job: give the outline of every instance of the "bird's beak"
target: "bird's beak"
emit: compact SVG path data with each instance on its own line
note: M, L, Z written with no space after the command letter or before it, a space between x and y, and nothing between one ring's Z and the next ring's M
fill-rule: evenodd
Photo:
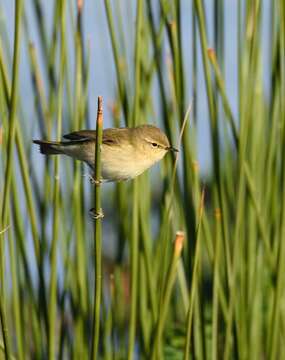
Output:
M167 148L168 151L179 152L179 150L171 146Z

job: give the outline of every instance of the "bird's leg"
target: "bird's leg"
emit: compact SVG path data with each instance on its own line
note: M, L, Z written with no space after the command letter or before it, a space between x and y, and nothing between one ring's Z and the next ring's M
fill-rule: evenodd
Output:
M89 180L92 185L100 185L102 182L102 180L96 180L93 176L88 173L88 174L85 175L87 176Z
M102 208L98 211L100 212L96 212L95 209L96 208L91 208L89 211L90 216L91 214L92 219L96 220L98 219L102 219L104 218L104 214Z

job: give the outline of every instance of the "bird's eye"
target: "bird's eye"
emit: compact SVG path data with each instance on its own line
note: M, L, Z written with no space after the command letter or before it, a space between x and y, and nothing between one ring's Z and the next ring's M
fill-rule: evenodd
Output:
M158 146L158 144L156 143L151 143L152 147L157 148Z

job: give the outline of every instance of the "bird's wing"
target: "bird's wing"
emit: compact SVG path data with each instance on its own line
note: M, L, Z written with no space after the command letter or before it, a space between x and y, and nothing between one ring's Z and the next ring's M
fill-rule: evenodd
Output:
M103 132L103 138L102 140L103 144L108 145L120 145L120 141L119 140L127 133L125 128L108 128L110 129L105 129Z
M79 130L81 131L77 131L67 134L66 134L62 136L66 139L73 140L81 140L85 139L87 140L96 139L96 131L94 130Z
M125 128L110 128L108 129L104 129L103 132L103 138L102 140L103 144L110 145L119 144L118 138L123 138L128 137L128 133ZM81 131L76 131L62 136L66 139L73 140L96 140L96 130L79 130Z

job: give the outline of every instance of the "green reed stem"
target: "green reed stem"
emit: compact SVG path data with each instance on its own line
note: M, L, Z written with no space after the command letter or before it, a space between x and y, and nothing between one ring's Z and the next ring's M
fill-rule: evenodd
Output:
M167 316L169 309L169 305L173 287L175 282L177 271L177 267L178 261L180 257L183 246L184 238L185 237L183 232L177 232L175 240L173 244L172 257L167 273L167 281L163 290L163 300L161 306L157 324L154 337L154 341L151 358L153 360L158 359L162 359L162 353L163 341L162 339L164 327L166 323Z
M137 314L138 280L138 266L139 258L138 243L139 245L138 236L138 209L139 194L138 191L139 188L138 179L133 179L133 198L132 207L133 205L132 214L132 227L130 247L131 276L131 299L130 314L129 333L128 356L128 360L133 359L134 355L135 336L136 332Z
M138 237L139 215L139 206L138 208L139 194L138 190L139 186L138 179L135 179L133 185L133 205L132 228L130 248L131 276L131 300L130 315L129 332L128 355L128 359L131 360L134 355L134 350L136 334L137 314L138 286L138 266L139 262L138 247L139 242ZM141 90L140 92L141 70L141 48L142 44L141 39L141 34L143 15L143 0L137 0L136 25L135 59L135 91L132 123L133 127L139 123L139 116L140 112L139 105Z
M90 298L87 291L86 252L86 242L84 238L84 216L82 216L83 189L81 169L83 168L79 162L75 162L74 168L73 197L72 202L78 205L74 207L74 217L76 237L76 249L75 260L77 270L76 271L76 276L77 288L76 295L78 303L78 311L83 315L76 318L76 341L74 345L75 357L82 358L86 352L85 339L86 337L84 332L85 318L88 312L88 299ZM75 49L75 57L76 61L75 66L75 88L74 92L75 100L72 112L73 123L72 128L76 130L82 128L84 103L83 90L83 55L82 32L81 24L82 10L82 3L78 2L77 7L77 24L74 37Z
M157 295L155 285L155 279L154 279L152 270L151 261L152 260L151 251L150 247L148 243L149 239L147 236L144 216L146 216L140 207L140 227L141 233L142 249L143 253L145 262L146 274L147 284L150 298L150 302L153 324L156 320L157 314Z
M142 0L138 0L137 3L136 26L135 50L135 55L134 59L135 63L135 93L134 104L132 124L134 126L138 124L140 120L139 117L139 104L141 92L140 90L141 84L140 85L141 77L141 48L143 44L142 39L141 31L142 31L143 9L143 2Z
M212 64L216 79L218 88L221 95L225 113L227 116L232 132L236 148L238 149L239 143L239 137L237 128L234 117L232 113L226 93L224 83L218 63L213 49L208 49L208 56ZM261 216L261 209L258 205L257 198L254 193L254 190L249 167L245 161L245 172L249 189L253 204L257 214L258 224L263 241L266 249L266 253L268 257L268 262L272 270L271 252L270 246L266 232L265 228L265 224Z
M126 123L128 124L129 116L129 99L127 96L126 86L121 69L121 61L119 53L118 44L115 33L115 29L110 2L109 0L104 1L107 18L112 47L112 48L116 70L116 73L118 86L120 101L122 105Z
M208 56L213 67L214 72L217 85L221 95L223 104L224 110L227 116L233 135L236 147L237 149L238 147L238 132L234 117L231 110L229 102L226 95L225 87L220 68L216 57L215 52L213 49L209 49L208 52Z
M279 2L277 7L280 18L279 46L280 78L281 82L280 87L280 99L279 106L280 112L278 116L282 116L283 121L282 146L281 144L282 158L282 198L281 203L282 205L280 217L280 232L276 263L276 282L274 290L273 307L270 322L270 331L268 351L268 358L273 360L281 356L282 357L284 330L284 310L282 310L284 303L284 290L285 248L284 240L285 234L285 209L284 205L285 197L285 189L284 185L285 173L285 157L284 153L285 145L285 108L284 104L285 88L285 64L284 57L285 53L284 49L285 43L285 6L283 2ZM283 334L281 335L280 327L283 329ZM282 317L283 319L283 325L282 322Z
M46 97L43 84L44 84L43 79L41 75L40 68L37 56L36 48L35 48L34 44L30 43L29 46L29 51L31 66L31 70L34 81L34 87L36 95L37 101L37 112L38 112L41 135L46 138L47 138L50 131L47 129L49 121L48 116L48 109L46 101Z
M201 226L203 214L204 206L204 202L205 192L203 189L201 196L200 202L198 222L196 232L196 245L195 249L193 269L192 282L190 291L189 296L189 306L187 318L187 330L185 346L184 355L184 360L188 360L190 353L190 344L192 335L192 331L193 323L192 325L194 308L196 301L196 295L198 291L199 273L199 267L201 259Z
M12 180L12 198L13 204L12 213L11 217L13 217L15 237L16 237L17 259L19 263L21 259L21 268L25 274L24 279L22 277L22 282L25 283L26 289L29 295L29 303L31 307L33 307L35 313L38 312L38 309L42 304L39 305L36 300L36 297L33 290L32 280L32 276L31 271L29 267L29 262L27 249L26 238L24 231L23 223L23 219L20 207L17 190L16 181L13 173ZM43 337L40 330L40 325L39 318L33 317L38 321L31 321L32 325L32 333L35 340L36 347L39 343L39 337ZM36 348L35 352L38 350Z
M19 273L17 270L16 259L15 244L15 240L9 231L9 244L10 266L12 278L13 296L13 319L15 326L15 331L17 343L17 355L20 360L24 360L24 349L22 325L22 319L20 315L21 311L20 304L20 296L19 281L18 277Z
M23 139L21 128L19 123L17 121L16 126L16 131L15 138L20 167L22 181L23 181L24 190L24 194L26 199L26 204L29 216L33 240L34 249L36 257L41 287L43 292L43 297L44 304L39 308L40 312L44 312L45 325L47 329L48 324L47 313L47 300L45 294L44 278L43 274L43 270L40 263L40 240L37 227L36 218L36 210L34 204L32 186L30 179L28 165L28 158L26 154ZM11 87L9 83L7 70L3 61L3 56L2 49L0 46L0 70L2 75L3 83L3 89L7 106L9 106L9 96Z
M221 175L220 153L219 138L219 132L216 105L211 84L210 64L209 63L207 53L207 42L205 14L205 9L201 0L194 0L198 23L202 52L203 66L205 78L209 112L210 116L211 132L213 165L214 167L215 183L218 193L219 204L222 214L226 215L224 190L222 186ZM231 256L228 238L227 224L223 215L221 222L223 238L223 243L225 250L226 275L228 284L231 276Z
M60 197L59 168L59 157L56 157L54 164L54 184L53 201L54 205L53 216L53 224L51 248L50 263L51 265L49 303L49 322L48 345L48 358L51 360L56 358L57 354L56 348L57 336L56 322L57 316L57 251L59 223L60 207ZM63 97L65 66L65 0L62 0L61 5L61 13L62 13L60 30L61 34L60 70L59 86L58 91L57 125L57 139L60 140L61 136L62 123L63 101Z
M95 208L94 210L97 217L95 220L94 231L94 246L95 252L94 256L95 260L95 285L94 300L93 323L92 350L92 359L96 360L98 350L100 330L100 311L101 303L102 281L102 230L101 219L100 215L102 211L101 206L101 187L100 189L101 181L101 148L103 133L103 100L100 95L98 98L98 103L96 127L96 135L95 158Z
M22 0L17 0L15 8L15 23L14 44L13 67L12 86L11 90L11 94L9 104L9 128L7 148L7 155L5 173L5 181L3 193L3 200L1 216L1 222L4 227L7 220L8 210L8 206L10 190L12 167L13 162L12 159L13 154L14 144L16 129L16 114L17 110L18 90L18 83L19 81L18 76L19 70L20 48L21 21L22 9ZM4 275L3 272L3 262L1 264L0 273L1 283ZM0 238L0 246L2 246L2 238ZM1 247L1 254L3 254L3 250Z
M212 347L211 355L213 360L218 359L218 345L219 323L218 319L219 313L219 293L221 286L221 272L220 268L221 248L222 235L221 234L221 216L220 211L216 211L215 216L215 248L214 252L215 252L213 268L213 287L212 304L213 302L212 309L212 344L211 349Z
M0 225L0 229L6 225L8 214L8 206L10 195L11 176L12 172L14 143L15 137L17 104L18 94L18 87L19 79L18 75L19 71L20 49L21 21L23 4L22 0L17 0L15 4L15 14L14 37L13 71L12 82L12 86L9 111L9 128L7 148L7 153L5 173L5 181L3 193L3 200ZM4 276L5 264L4 255L5 251L4 242L4 234L0 235L0 281L1 285L0 292L0 317L5 350L5 355L6 359L9 359L11 355L10 343L9 343L7 322L6 317L4 300L5 288Z

